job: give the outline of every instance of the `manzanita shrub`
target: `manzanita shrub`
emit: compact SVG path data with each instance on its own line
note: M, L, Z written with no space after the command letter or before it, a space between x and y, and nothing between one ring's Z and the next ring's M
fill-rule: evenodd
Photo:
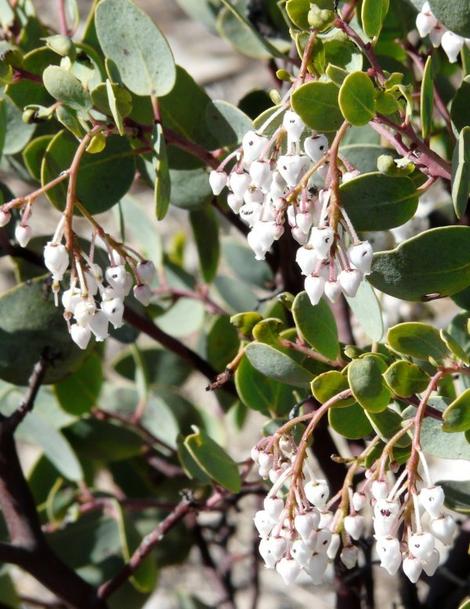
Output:
M11 288L0 295L0 407L1 607L49 606L44 598L25 598L21 578L11 576L12 564L30 574L58 598L54 607L138 609L158 587L159 573L199 552L201 589L210 571L215 590L202 598L177 578L173 606L187 609L211 606L234 608L249 595L254 609L260 597L260 567L275 570L285 584L336 590L338 608L374 607L375 563L401 583L385 606L468 608L468 526L459 527L470 510L470 481L434 480L429 457L457 461L468 471L470 459L470 216L467 211L470 186L470 2L466 0L179 0L181 7L240 51L271 67L273 89L249 91L236 106L211 98L174 59L168 43L153 21L131 0L96 0L83 25L75 0L57 1L57 32L44 25L30 0L0 0L0 145L5 183L0 184L0 254L9 260ZM35 445L38 457L25 478L18 457L16 439ZM238 522L254 518L253 540L242 548L233 546ZM16 196L8 187L12 173L25 182L26 195ZM256 442L249 454L239 454L245 436Z

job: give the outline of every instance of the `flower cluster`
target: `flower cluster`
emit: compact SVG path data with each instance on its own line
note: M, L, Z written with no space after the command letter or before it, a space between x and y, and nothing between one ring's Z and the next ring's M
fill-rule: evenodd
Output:
M456 530L456 524L452 516L443 512L444 494L442 487L432 484L424 457L420 451L426 482L419 491L406 481L409 473L406 469L395 481L391 482L392 474L385 474L378 469L366 471L364 483L355 492L352 485L352 476L347 476L342 490L331 499L327 480L315 478L311 455L307 453L300 471L296 468L297 448L292 438L284 434L278 442L272 437L262 441L253 449L251 454L261 477L270 479L272 486L264 502L264 509L255 513L254 522L260 536L259 551L268 569L276 569L286 584L292 584L305 572L316 585L322 583L329 564L338 556L347 569L353 569L360 559L360 538L373 535L376 542L376 553L382 567L390 574L395 574L401 566L406 576L415 584L423 571L431 577L441 562L438 544L450 545Z
M339 218L332 218L332 190L325 184L330 184L328 155L330 146L324 134L311 133L305 136L306 128L300 117L293 110L281 108L283 115L282 123L270 137L263 134L279 110L257 131L250 130L243 138L241 147L226 158L220 166L210 174L210 183L214 194L219 195L227 186L230 192L227 197L228 206L251 228L247 239L258 260L264 259L274 242L282 237L287 222L292 236L299 244L296 260L305 278L305 288L313 305L318 303L324 293L334 303L342 292L351 297L355 295L364 276L370 272L373 251L370 243L360 241L345 210L338 210ZM358 172L354 170L342 173L342 182L355 177ZM235 163L228 174L223 168L235 157Z
M432 44L435 48L441 46L451 63L455 63L464 45L470 48L470 39L461 36L449 30L441 23L437 19L432 12L429 2L426 0L417 16L416 21L416 26L421 37L423 38L429 35Z
M108 329L110 324L116 329L123 325L124 301L133 286L133 296L145 307L149 304L153 294L150 285L155 275L155 268L153 262L144 259L123 244L118 244L103 233L100 237L94 232L89 254L82 251L71 254L63 242L66 217L62 216L51 240L46 243L43 253L45 265L52 275L52 287L57 305L60 286L72 262L69 287L63 291L61 299L64 310L64 316L72 339L80 349L86 349L92 337L99 341L104 341L109 335ZM31 204L24 208L21 219L15 228L15 237L21 247L26 247L32 236L33 232L29 222L31 215ZM104 270L94 261L95 247L98 237L102 240L108 254L109 266ZM9 210L4 211L0 206L0 225L5 226L12 216Z

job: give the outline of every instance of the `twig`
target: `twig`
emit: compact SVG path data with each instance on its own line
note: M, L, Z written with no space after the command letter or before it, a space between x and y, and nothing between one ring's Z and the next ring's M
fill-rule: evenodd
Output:
M35 365L33 371L29 379L28 386L28 390L23 400L19 406L3 423L11 433L13 433L29 412L33 409L36 397L45 376L48 364L47 360L43 355Z

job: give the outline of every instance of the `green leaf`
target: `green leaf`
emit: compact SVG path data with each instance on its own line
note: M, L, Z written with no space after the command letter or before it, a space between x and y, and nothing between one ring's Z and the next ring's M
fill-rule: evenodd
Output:
M166 350L154 348L147 348L145 349L140 349L140 354L146 374L149 385L157 385L180 386L185 382L191 371L190 365L175 354ZM135 359L131 352L127 351L123 351L113 360L112 365L115 371L128 380L134 381L136 372L136 366Z
M374 85L368 75L361 71L357 71L348 75L343 82L339 91L338 100L340 109L345 119L353 125L357 126L361 126L365 125L375 117L375 103L376 93ZM375 0L374 1L379 2L382 0Z
M350 144L341 146L340 151L341 155L345 158L357 169L362 173L376 172L377 168L377 161L380 156L385 154L392 155L393 151L377 144L356 143L358 144Z
M130 514L126 512L119 501L115 500L112 504L118 527L123 559L127 563L136 549L140 546L142 539L138 531ZM141 592L152 592L155 587L157 579L157 570L154 556L151 554L141 562L139 566L133 573L130 580L136 589Z
M215 287L223 299L234 312L253 311L258 305L258 300L252 289L252 287L246 283L235 278L224 275L218 275L214 282Z
M470 228L462 226L451 226L428 230L400 244L396 249L386 252L381 252L375 255L369 280L374 286L383 292L404 300L421 300L428 294L450 295L460 291L470 284Z
M253 253L251 249L233 239L224 239L222 242L222 252L224 260L234 273L242 280L252 285L265 289L269 288L272 284L273 280L273 274L267 262L263 261L257 261L257 264L253 264Z
M459 432L455 432L451 436L443 430L442 422L430 417L425 417L422 424L421 434L420 438L423 451L437 457L445 459L459 459L470 460L470 444L467 439L465 433ZM429 405L443 413L448 404L445 400L439 397L429 399Z
M363 28L365 32L370 38L379 36L389 8L389 0L363 0L361 11L361 19Z
M93 154L85 153L82 158L78 172L77 187L77 197L86 208L93 214L101 213L116 204L128 191L134 179L135 171L135 162L132 149L127 139L116 135L108 136L106 147L102 152ZM42 184L46 184L55 178L63 171L69 168L78 145L77 141L69 132L61 131L54 136L48 147L44 156L41 170ZM66 180L53 188L47 191L47 198L58 208L63 210L65 206L67 187Z
M376 434L385 442L392 438L402 427L403 418L396 412L388 408L381 412L373 412L367 411L366 414ZM406 447L410 445L411 441L409 435L405 435L397 441L396 446L401 447Z
M219 232L218 220L212 207L207 206L206 208L199 210L190 212L190 220L198 252L201 271L206 284L212 282L216 275L219 262L220 253Z
M162 314L155 318L155 322L163 331L176 337L185 337L195 332L200 329L204 321L205 311L203 303L190 298L181 298L177 300L178 301Z
M393 363L385 372L384 377L386 382L395 395L405 398L421 392L425 390L429 382L429 377L418 365L405 361L401 360Z
M190 211L203 208L210 204L213 196L209 183L207 171L201 167L194 169L170 169L171 191L171 205Z
M331 370L316 376L311 384L312 393L317 400L323 404L342 391L349 389L349 383L346 375L336 370ZM350 406L354 403L354 398L350 397L339 401L334 404L334 408L342 408Z
M437 483L439 485L443 488L445 495L445 503L448 508L457 512L465 514L470 514L470 481L444 480ZM461 605L458 609L465 609L465 605Z
M348 379L350 387L357 402L366 410L372 412L380 412L386 409L391 400L391 394L382 377L382 372L376 359L371 357L364 357L366 358L353 360L348 367Z
M339 355L339 345L337 328L335 319L330 308L323 298L316 306L312 306L306 292L302 292L297 295L294 301L292 308L292 313L296 327L301 337L320 353L331 360L335 360Z
M329 425L339 434L348 439L362 439L372 434L373 429L369 421L363 408L357 404L354 404L345 408L330 408L328 412L328 417Z
M423 73L421 87L420 104L421 126L421 130L423 139L427 139L431 131L434 100L433 66L432 61L432 56L430 55L426 62Z
M91 109L92 105L91 97L78 78L69 71L58 66L48 66L43 73L43 80L45 88L53 98L67 105L76 110L85 112Z
M238 395L244 404L249 408L253 410L258 411L267 416L280 417L286 416L293 406L294 401L293 394L294 389L293 387L268 378L253 367L248 358L244 355L237 369L235 376L235 383Z
M32 443L40 447L47 458L63 476L69 480L77 482L83 479L83 471L73 449L62 433L51 426L47 420L41 416L39 412L32 412L22 421L16 433L18 438L25 442Z
M229 315L219 315L212 318L210 326L207 331L206 338L207 342L206 346L207 360L218 371L222 371L234 359L238 352L240 343L237 330L231 323Z
M156 214L157 220L162 220L166 215L169 209L171 194L171 185L166 146L163 129L160 123L156 124L152 136L154 153L153 162L154 160L156 178L155 179L154 191L156 206Z
M22 111L6 96L3 101L3 109L5 113L5 130L3 150L3 155L12 155L18 153L24 148L31 138L37 125L24 123L22 119Z
M113 61L116 65L123 83L134 93L141 96L149 95L162 96L170 92L176 81L176 71L173 56L166 39L148 16L130 0L101 0L97 7L95 17L96 30L101 47L106 57Z
M470 14L467 0L430 0L431 9L436 18L446 26L451 31L464 37L470 37Z
M206 113L205 120L209 131L217 141L220 147L227 146L234 146L241 143L241 141L246 132L252 128L252 121L247 115L234 105L222 100L214 100L206 108Z
M53 297L45 277L39 277L5 292L0 296L0 378L8 382L19 385L26 385L35 364L44 353L53 359L46 372L45 383L56 383L70 373L78 368L86 356L86 352L81 351L71 340L61 310L55 306Z
M381 340L383 336L384 328L382 313L379 301L373 289L367 280L361 282L355 297L345 297L357 321L365 333L372 341L377 342Z
M21 602L12 579L7 569L5 567L0 570L0 606L2 606L6 609L19 609L21 606ZM0 22L1 20L1 9L0 7Z
M152 218L143 202L133 197L126 195L121 202L121 206L127 237L133 239L135 243L139 243L139 252L154 262L157 268L162 265L163 248L160 234L155 230L155 226L152 222ZM119 211L116 207L114 211Z
M91 418L81 420L63 430L64 434L78 455L84 459L89 459L107 462L125 460L140 454L142 449L142 441L140 436L128 429L107 421L96 420Z
M241 485L241 480L237 465L227 453L213 440L208 436L206 432L195 427L195 432L185 438L184 444L201 469L212 479L216 482L234 493L239 492Z
M452 199L456 216L461 219L466 210L470 193L470 125L462 129L459 135L458 141L453 154L452 163Z
M338 103L338 88L334 83L330 82L314 81L298 87L292 95L291 100L293 109L299 114L306 125L315 130L322 132L330 132L335 131L341 126L343 119Z
M468 313L460 313L453 318L446 330L446 336L452 338L453 342L457 344L464 355L461 354L457 357L466 363L470 360L470 336L468 328L468 323L469 317Z
M100 358L94 353L89 356L80 368L75 373L56 384L54 388L56 396L63 410L71 414L79 416L90 411L92 407L96 406L97 402L103 382L103 372Z
M247 346L246 350L246 354L250 362L254 368L263 374L272 379L295 386L303 387L309 383L312 379L313 374L300 365L293 359L281 351L267 344L254 342Z
M112 117L120 130L122 123L122 118L129 116L132 110L132 96L130 92L121 85L117 83L113 83L107 78L106 83L102 83L93 89L91 95L94 107L101 112Z
M302 30L308 30L310 26L308 19L308 15L310 8L311 0L288 0L286 4L286 9L289 19L293 22L295 26Z
M463 80L452 102L450 112L452 120L457 130L460 131L466 126L470 125L470 107L468 103L468 100L470 96L470 77L466 76Z
M346 210L357 230L370 231L386 230L403 224L415 215L418 203L419 194L413 181L408 177L393 177L377 172L371 172L359 176L341 185L340 192L342 205Z
M467 389L462 393L446 408L443 414L443 431L450 432L464 432L470 430L470 389Z
M437 329L427 324L419 322L405 322L396 325L389 329L386 341L391 348L398 353L424 360L431 358L438 362L442 361L449 354L445 343L443 342Z
M53 136L47 135L43 135L30 141L23 150L22 153L23 160L32 177L38 181L41 179L41 164L47 148Z

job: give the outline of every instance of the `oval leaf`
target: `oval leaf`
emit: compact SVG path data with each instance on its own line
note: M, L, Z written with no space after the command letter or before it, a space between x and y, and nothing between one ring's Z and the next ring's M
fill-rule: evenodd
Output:
M470 430L470 389L466 389L463 393L446 408L443 414L443 430L449 432L464 432Z
M338 98L339 106L345 119L353 125L360 126L365 125L375 117L376 92L372 81L367 74L361 71L356 71L347 76L341 86ZM378 3L382 0L373 0Z
M300 86L293 94L291 98L293 108L301 117L305 124L315 130L323 132L330 132L335 131L341 126L343 119L338 103L338 88L333 82L325 82L315 81Z
M430 357L439 362L448 355L448 350L437 329L427 324L418 322L403 322L389 329L387 336L387 342L392 349L398 353L424 360L426 360Z
M253 342L246 347L246 354L250 362L254 367L257 370L270 378L295 386L306 386L312 379L312 374L287 355L271 346L263 343Z
M306 292L302 292L297 295L294 301L292 308L292 313L298 331L301 337L306 341L320 353L331 360L335 360L339 354L339 345L337 328L335 319L330 308L323 298L316 306L312 306Z
M371 412L380 412L386 409L391 399L391 394L384 382L380 368L375 358L369 357L352 361L348 368L348 378L349 384L355 398L364 409Z

